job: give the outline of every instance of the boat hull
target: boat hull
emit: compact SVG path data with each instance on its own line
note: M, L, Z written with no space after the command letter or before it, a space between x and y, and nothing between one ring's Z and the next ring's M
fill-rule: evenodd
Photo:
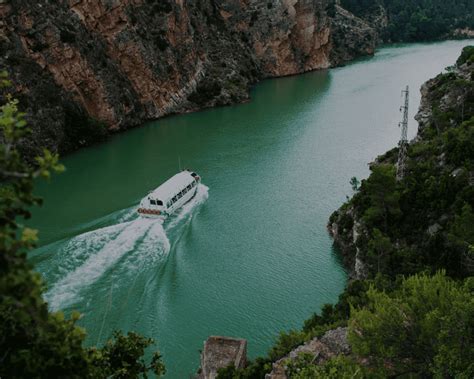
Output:
M137 211L137 212L141 217L158 219L162 219L166 218L166 214L162 213L163 212L158 212L154 210L143 208L139 208Z

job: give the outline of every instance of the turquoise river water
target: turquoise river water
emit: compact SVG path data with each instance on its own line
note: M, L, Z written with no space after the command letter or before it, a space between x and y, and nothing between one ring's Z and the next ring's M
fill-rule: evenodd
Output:
M374 58L359 60L345 67L262 82L254 88L250 103L166 118L116 136L106 143L82 150L62 159L68 170L48 183L39 183L37 193L45 199L44 207L34 210L32 225L40 230L42 245L30 255L37 270L43 274L48 286L45 297L54 310L78 310L84 315L79 324L87 328L89 344L103 343L115 329L133 330L154 338L164 357L168 371L167 378L186 378L197 369L203 341L210 335L225 335L247 338L250 357L266 353L280 331L298 327L325 303L336 301L345 284L346 275L326 230L327 217L351 194L349 178L368 176L367 162L396 145L399 135L401 91L407 84L411 87L409 135L414 136L417 127L413 117L418 107L420 84L453 63L467 41L449 41L440 43L393 46L380 49ZM178 171L178 156L183 166L197 170L204 180L196 197L179 212L163 224L138 218L135 213L140 198Z

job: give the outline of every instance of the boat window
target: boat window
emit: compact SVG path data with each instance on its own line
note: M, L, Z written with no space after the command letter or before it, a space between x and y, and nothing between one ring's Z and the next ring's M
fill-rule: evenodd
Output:
M171 201L169 201L166 203L166 207L169 208L171 204Z
M187 187L188 191L189 190L192 188L192 184L189 184Z
M180 193L182 192L178 193L177 197L178 197L179 200L182 196L182 193Z
M192 174L191 172L191 176L195 177L197 175L194 171Z
M156 204L160 206L164 205L162 204L164 203L160 200L156 200Z
M177 201L177 197L176 196L172 198L172 201L173 203Z
M150 199L150 204L152 205L156 205L156 204L155 200Z

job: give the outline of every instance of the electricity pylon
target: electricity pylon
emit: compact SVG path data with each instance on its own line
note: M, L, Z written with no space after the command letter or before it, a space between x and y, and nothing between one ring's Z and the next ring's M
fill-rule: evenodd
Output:
M402 120L399 124L399 127L401 127L401 138L399 142L399 150L396 177L398 182L405 176L406 166L406 162L408 142L407 138L408 118L409 96L409 88L408 86L402 92L405 96L404 103L405 104L401 106L400 111L403 111L403 116Z

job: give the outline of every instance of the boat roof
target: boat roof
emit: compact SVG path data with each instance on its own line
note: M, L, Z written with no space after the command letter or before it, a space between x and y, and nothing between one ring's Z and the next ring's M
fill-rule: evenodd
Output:
M159 200L165 201L174 196L188 185L194 181L194 177L192 176L190 171L182 171L169 179L154 190L147 196Z

